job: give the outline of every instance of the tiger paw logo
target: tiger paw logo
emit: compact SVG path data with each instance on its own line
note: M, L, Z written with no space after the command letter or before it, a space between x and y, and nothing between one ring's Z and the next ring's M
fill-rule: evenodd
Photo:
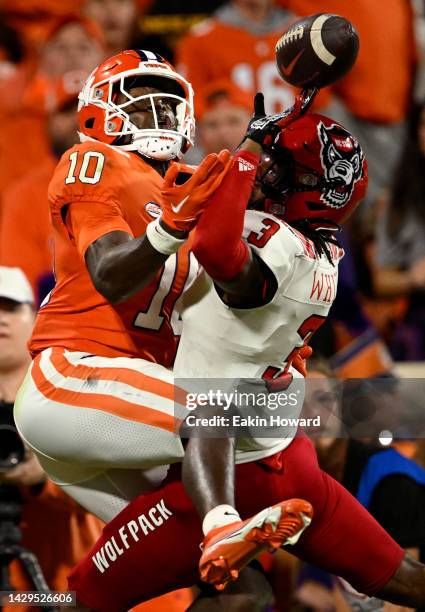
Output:
M158 218L161 214L161 212L162 212L160 207L157 203L150 201L145 205L145 209L149 216L154 218Z
M333 208L342 208L350 199L357 181L362 177L363 155L358 142L347 132L338 125L333 124L328 128L320 121L317 127L319 139L321 143L321 162L324 172L327 185L320 198L324 203Z

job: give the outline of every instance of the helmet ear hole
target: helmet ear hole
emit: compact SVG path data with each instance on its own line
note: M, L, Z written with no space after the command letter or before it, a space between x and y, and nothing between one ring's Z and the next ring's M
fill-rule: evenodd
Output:
M90 118L86 120L84 126L89 129L93 128L95 120L94 118Z

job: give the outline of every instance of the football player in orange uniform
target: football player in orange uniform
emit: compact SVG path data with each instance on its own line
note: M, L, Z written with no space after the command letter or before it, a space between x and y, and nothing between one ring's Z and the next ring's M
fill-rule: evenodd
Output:
M178 312L180 297L197 275L197 264L185 243L208 199L219 185L230 164L230 152L208 155L185 183L179 185L179 166L169 164L191 146L194 128L191 86L161 57L149 51L130 50L112 57L92 72L79 96L79 129L81 142L63 154L48 190L54 232L56 285L40 309L30 347L34 359L15 406L15 418L21 433L38 456L47 474L87 509L108 522L134 498L162 480L168 465L182 460L185 452L177 429L186 412L174 388L170 370L176 353L180 327ZM194 491L197 479L192 471L211 472L217 489L205 489L201 515L215 510L209 529L241 519L234 507L232 468L233 441L204 440L211 448L208 465L191 452L184 461L185 485ZM281 541L297 534L305 528L302 512L310 504L285 505L261 513L261 524L280 526L290 512L290 528L282 531ZM166 196L169 191L178 196L175 200Z

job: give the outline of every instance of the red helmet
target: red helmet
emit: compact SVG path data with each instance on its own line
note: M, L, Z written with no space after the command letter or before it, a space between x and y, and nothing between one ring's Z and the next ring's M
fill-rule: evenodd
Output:
M191 85L166 61L159 55L150 51L138 50L127 50L107 59L92 72L79 95L79 132L81 141L97 140L120 147L125 150L136 151L152 159L167 160L179 157L193 144L194 129L193 92ZM132 122L125 108L141 100L148 100L151 107L155 124L154 129L140 129ZM176 129L160 129L155 104L157 98L172 100L175 110L177 124ZM133 97L130 92L131 88L146 85L157 88L162 93L154 93ZM117 104L118 94L123 94L124 102Z
M309 113L282 129L276 140L269 148L263 163L266 169L257 179L266 198L270 198L265 204L267 210L281 217L288 223L307 220L312 227L331 229L344 223L365 196L368 181L366 160L358 142L349 132L338 123L322 115Z

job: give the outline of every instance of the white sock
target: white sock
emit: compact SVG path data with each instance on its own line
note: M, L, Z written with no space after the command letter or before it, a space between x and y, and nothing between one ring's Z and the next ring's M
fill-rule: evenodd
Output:
M202 528L204 535L207 535L209 531L217 527L218 527L242 520L239 514L231 505L225 504L217 506L208 512L203 519Z

